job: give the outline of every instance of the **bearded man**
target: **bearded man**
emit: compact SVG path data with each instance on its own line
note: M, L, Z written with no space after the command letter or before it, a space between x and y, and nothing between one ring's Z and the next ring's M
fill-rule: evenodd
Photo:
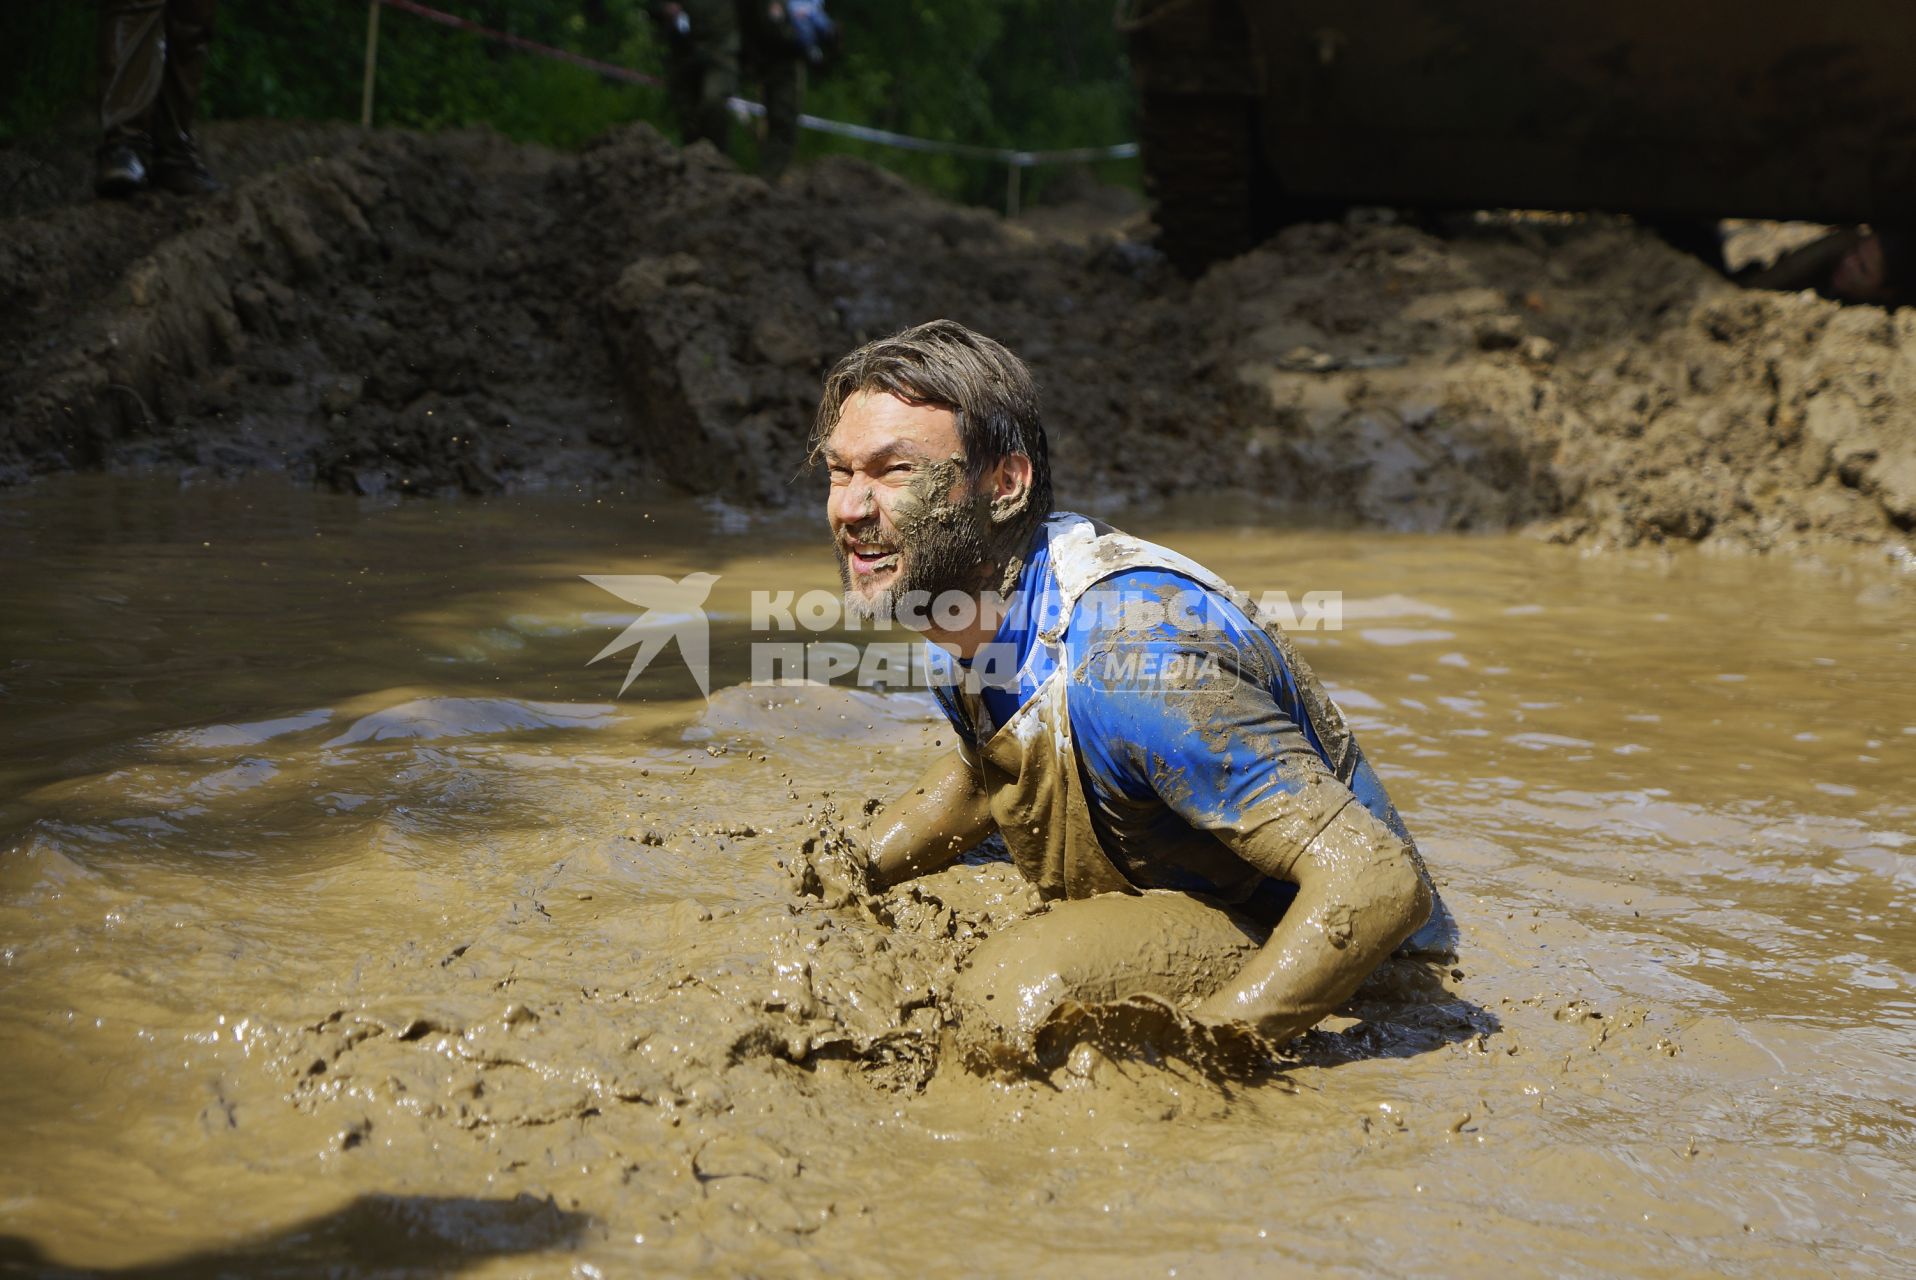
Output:
M1222 904L1264 939L1191 1013L1203 1023L1243 1025L1279 1043L1315 1025L1414 932L1420 948L1445 949L1454 934L1403 823L1337 709L1280 629L1263 621L1251 601L1187 558L1075 514L1053 511L1048 452L1033 379L1023 362L997 342L943 319L871 343L845 356L827 376L812 441L830 476L828 514L852 615L898 618L927 637L934 690L960 744L874 821L866 836L869 879L882 888L944 867L996 830L1017 868L1047 900L1173 892ZM1120 957L1135 949L1140 985L1165 951L1143 936L1115 948ZM1065 931L1066 947L1111 942Z

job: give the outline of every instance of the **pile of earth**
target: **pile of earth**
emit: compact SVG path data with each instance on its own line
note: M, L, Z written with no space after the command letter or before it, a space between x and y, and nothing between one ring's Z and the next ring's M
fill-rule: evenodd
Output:
M703 148L681 151L641 124L566 155L476 132L429 135L251 124L214 129L210 141L234 187L210 202L50 203L43 174L0 225L0 479L72 467L168 467L213 475L275 467L296 478L370 494L667 484L752 505L797 501L821 373L856 343L943 314L995 335L1028 357L1041 380L1063 500L1095 507L1230 489L1304 515L1411 529L1522 529L1585 542L1707 541L1758 548L1834 540L1902 549L1916 522L1916 451L1896 409L1916 390L1916 314L1740 289L1636 227L1599 219L1466 221L1435 231L1375 218L1297 227L1193 283L1180 279L1149 246L1147 224L1113 218L1092 233L945 204L866 164L834 158L770 187Z

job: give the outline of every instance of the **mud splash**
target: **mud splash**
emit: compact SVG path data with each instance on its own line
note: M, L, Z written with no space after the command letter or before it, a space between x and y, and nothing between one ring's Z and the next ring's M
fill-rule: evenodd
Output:
M1554 1271L1659 1276L1695 1271L1895 1273L1910 1251L1912 966L1897 924L1911 912L1916 610L1905 583L1860 560L1760 564L1692 555L1591 558L1528 541L1344 535L1131 520L1249 589L1342 589L1347 629L1297 636L1385 773L1465 934L1455 968L1392 963L1264 1079L1225 1077L1172 1057L1073 1054L1041 1079L979 1077L947 1054L944 1023L967 956L1036 905L1005 864L985 861L831 907L792 886L801 851L915 778L941 736L923 699L794 688L724 692L705 707L685 671L663 657L618 701L619 672L583 664L630 616L579 573L714 571L714 688L743 679L749 590L832 588L812 519L794 525L675 504L510 501L380 506L262 486L189 488L96 479L47 482L0 505L0 548L12 570L0 763L0 1010L5 1254L41 1268L154 1266L371 1274L415 1255L476 1274L983 1271L1226 1274L1264 1267L1446 1272L1534 1257Z

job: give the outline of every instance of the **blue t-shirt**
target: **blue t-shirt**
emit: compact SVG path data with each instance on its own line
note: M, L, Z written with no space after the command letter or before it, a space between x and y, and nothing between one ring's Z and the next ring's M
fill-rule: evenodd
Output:
M1295 886L1271 880L1232 853L1215 835L1301 787L1309 776L1329 779L1332 769L1287 664L1267 634L1224 596L1173 570L1121 571L1083 593L1065 630L1062 660L1069 668L1066 700L1088 807L1100 842L1119 870L1136 886L1202 893L1244 903L1273 920L1294 895ZM1061 622L1062 604L1045 537L1036 542L993 644L968 663L930 645L932 690L961 740L975 749L1006 723L1052 673L1057 661L1037 639ZM1407 842L1411 838L1375 772L1353 744L1356 757L1348 786L1360 804ZM970 671L981 681L982 723L972 724L954 686Z

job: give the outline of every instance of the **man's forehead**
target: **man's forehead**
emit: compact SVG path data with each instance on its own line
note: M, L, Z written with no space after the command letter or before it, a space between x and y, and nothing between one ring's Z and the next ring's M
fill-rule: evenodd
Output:
M933 405L913 405L883 390L859 391L846 400L826 444L826 453L843 458L861 457L882 452L907 452L936 457L950 456L962 450L955 416L949 409Z

